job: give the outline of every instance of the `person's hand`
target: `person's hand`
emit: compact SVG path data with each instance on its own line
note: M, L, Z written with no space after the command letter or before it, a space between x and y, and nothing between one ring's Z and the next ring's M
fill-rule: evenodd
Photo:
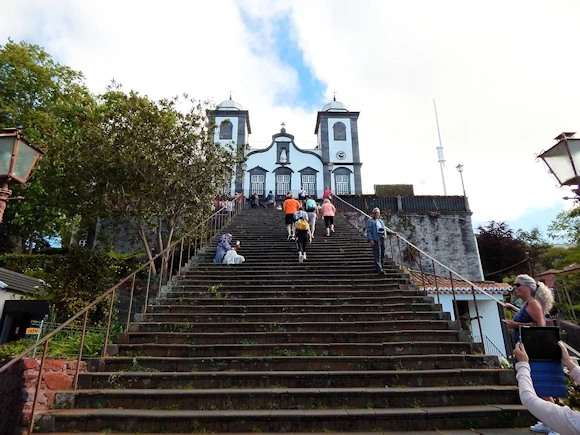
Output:
M370 240L369 243L371 247L374 247L374 240Z
M572 360L566 347L562 341L559 341L558 344L560 346L562 354L562 361L563 365L567 367L571 371L575 366L576 365Z
M504 308L506 308L512 311L517 312L518 310L518 308L510 303L505 303L504 306Z
M506 320L503 322L505 322L508 328L510 328L514 329L519 327L520 326L519 323L512 320Z
M517 343L514 351L514 355L518 362L529 362L529 358L522 343Z

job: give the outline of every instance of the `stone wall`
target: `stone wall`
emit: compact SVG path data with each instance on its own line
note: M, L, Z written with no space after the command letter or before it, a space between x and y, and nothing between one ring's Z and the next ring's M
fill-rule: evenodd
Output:
M469 212L443 213L434 212L428 213L408 213L395 213L381 216L387 226L418 247L448 267L471 280L483 280L483 273L476 241ZM355 212L342 214L361 232L361 236L365 235L367 218L363 215ZM434 273L432 261L423 257L422 262L424 271ZM409 254L402 241L401 248L404 266L409 267ZM435 272L439 275L448 275L448 271L442 267L435 264ZM398 247L395 238L392 238L395 259L398 263L399 258ZM387 252L390 253L390 244L387 240ZM417 270L417 266L414 262L410 268Z
M64 390L71 390L77 362L73 361L46 359L44 365L43 375L35 412L47 411L54 403L56 392ZM37 382L41 359L23 359L23 366L24 388L24 404L22 410L22 422L23 426L28 426L30 419ZM86 371L86 362L80 362L80 372Z
M20 426L22 418L22 411L24 403L23 393L24 387L24 375L23 377L24 366L23 361L19 361L6 371L0 375L0 435L13 435L20 434Z

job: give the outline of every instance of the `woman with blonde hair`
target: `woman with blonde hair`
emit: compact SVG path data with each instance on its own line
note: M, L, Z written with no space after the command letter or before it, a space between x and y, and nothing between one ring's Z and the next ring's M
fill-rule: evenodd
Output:
M507 326L513 329L512 337L514 345L520 341L519 330L520 326L546 326L545 314L548 314L552 308L554 301L553 291L543 283L534 281L536 280L529 275L523 274L517 276L513 285L513 290L516 297L520 298L523 302L521 308L519 308L511 304L505 304L505 307L517 313L512 320L506 321Z
M512 320L505 321L508 327L513 329L512 336L514 348L519 349L518 344L520 340L519 326L546 326L545 315L549 313L553 306L554 298L552 290L543 283L534 281L536 280L529 275L523 274L517 276L513 285L513 289L515 296L521 299L523 303L520 309L509 303L504 306L517 313ZM552 434L551 428L538 421L538 423L530 427L531 431Z

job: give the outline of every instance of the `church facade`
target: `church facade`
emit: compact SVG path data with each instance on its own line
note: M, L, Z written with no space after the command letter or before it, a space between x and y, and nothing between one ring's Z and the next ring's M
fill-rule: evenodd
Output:
M315 198L321 198L326 185L339 195L361 194L362 190L358 132L358 112L349 111L344 104L334 99L317 113L316 124L314 132L317 136L317 146L313 149L300 148L293 135L287 132L283 125L280 131L272 136L272 141L268 147L260 149L250 148L245 151L245 163L238 165L235 169L230 188L228 193L242 192L247 198L256 192L262 199L271 191L280 199L290 190L296 195L302 186ZM238 103L230 99L222 102L209 115L214 118L216 126L215 140L225 145L233 143L238 148L251 143L249 136L251 132L249 112Z

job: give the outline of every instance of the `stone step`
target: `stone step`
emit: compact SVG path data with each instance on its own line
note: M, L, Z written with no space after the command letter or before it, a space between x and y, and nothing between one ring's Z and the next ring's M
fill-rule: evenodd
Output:
M119 356L138 356L147 355L159 357L237 357L260 356L324 356L359 355L363 356L441 354L454 354L482 352L483 348L481 344L468 342L415 341L414 342L356 343L288 343L283 345L275 344L226 344L202 345L180 344L157 344L153 343L137 344L121 344L115 345Z
M119 389L123 388L140 389L189 389L194 390L224 388L364 388L385 388L461 386L514 385L514 371L495 368L486 369L406 370L383 371L377 370L363 371L285 371L205 372L96 372L79 374L79 385L81 389Z
M143 316L145 321L150 322L186 322L193 323L200 322L204 323L213 322L221 322L225 323L238 322L259 322L274 323L297 322L326 322L349 321L365 321L369 322L392 319L393 320L411 320L415 319L446 320L450 320L450 314L439 311L420 311L401 310L389 312L356 312L348 313L340 312L336 313L330 312L322 313L280 312L258 313L199 313L195 314L189 313L148 313Z
M202 291L207 290L211 287L221 285L219 288L215 287L217 291L223 289L242 291L256 291L257 289L265 287L271 291L289 291L300 290L304 291L308 290L313 292L320 291L325 291L345 289L354 289L369 290L374 289L383 290L396 287L398 283L395 279L390 282L387 278L386 282L380 282L379 279L383 279L377 275L377 279L376 283L366 283L355 285L351 283L337 284L330 284L325 282L311 284L313 283L299 282L295 283L290 280L284 284L276 284L272 285L267 283L252 283L244 284L233 281L216 281L213 285L203 284L198 285L192 284L179 290L182 291Z
M338 305L342 306L346 305L363 306L367 305L386 306L393 304L424 303L434 304L434 297L426 297L419 295L384 295L376 297L335 297L331 298L319 297L304 297L300 298L288 297L284 293L275 298L261 297L240 297L239 293L233 295L229 293L227 298L223 297L216 297L216 293L209 291L207 292L200 292L199 297L177 298L164 298L157 301L154 305L159 307L180 305L178 306L189 307L203 306L208 307L219 305L242 305L247 306L267 304L272 307L280 306L301 305ZM221 292L221 289L216 289L216 292Z
M477 433L480 435L530 435L529 425L522 428L478 428ZM432 431L413 431L412 435L473 435L473 430L465 430L443 429ZM354 432L346 431L336 432L334 433L360 435L376 435L378 432ZM255 435L255 432L227 432L229 435ZM165 431L162 433L157 433L147 432L148 435L178 435L177 433ZM74 432L80 435L103 435L103 432ZM309 435L313 432L286 432L287 435ZM400 431L395 432L387 431L382 431L382 435L400 435ZM52 435L70 435L70 433L56 432L51 432ZM212 434L219 435L226 433L226 432L211 432ZM106 431L110 434L118 434L122 432Z
M277 291L269 291L267 288L255 290L253 292L245 291L238 291L228 290L228 298L240 300L247 299L257 299L261 298L272 301L282 298L294 299L297 300L305 298L336 299L361 298L380 298L388 296L405 296L424 297L424 292L417 290L402 290L397 288L369 290L349 289L339 289L324 291L312 291L308 290L279 292ZM171 304L194 299L199 299L200 294L207 294L207 289L200 291L187 291L180 289L174 291L156 300L162 304Z
M300 343L304 344L341 343L380 343L421 340L426 341L459 342L459 332L455 330L399 330L397 331L309 331L291 332L287 331L279 332L211 332L207 333L195 332L133 332L117 334L116 344L146 344L150 343L163 344L177 344L210 345L217 343L222 344L291 344Z
M223 371L275 371L290 370L294 371L397 370L424 370L470 368L499 368L497 357L488 355L452 354L434 354L428 355L368 356L288 356L266 357L198 357L185 358L177 357L130 357L98 358L88 359L88 371L147 371L176 372Z
M305 332L314 331L318 332L333 331L356 331L360 332L373 331L395 331L420 329L427 330L448 330L455 329L455 322L444 320L393 320L389 321L363 322L323 322L269 323L260 322L256 323L241 322L235 323L192 323L178 322L174 323L162 322L150 323L140 322L130 324L130 332L291 332L300 331Z
M227 410L205 411L182 410L98 409L64 409L47 411L37 422L38 430L42 432L69 431L82 431L167 432L190 433L229 432L268 432L275 433L295 431L310 432L346 431L350 432L371 431L376 432L393 430L397 432L452 428L497 427L499 421L509 426L525 426L535 421L522 405L496 405L397 408L375 409L321 409L299 410Z
M456 405L468 406L495 403L520 404L517 386L448 386L444 387L418 387L411 389L405 387L375 388L269 388L259 389L229 388L207 389L170 389L82 390L56 393L55 408L94 408L125 409L207 410L226 409L231 410L314 409L354 409L409 408L422 406L433 407Z
M221 299L225 305L213 305L210 307L203 306L163 305L151 305L147 307L147 313L204 313L211 309L211 312L218 313L266 313L285 312L290 313L297 312L320 313L336 312L341 313L364 312L388 312L401 311L407 309L414 311L419 311L440 310L441 308L432 303L415 303L411 302L399 303L395 303L387 305L376 305L372 304L362 305L356 305L352 304L346 305L286 305L282 306L260 305L226 305L228 299Z

